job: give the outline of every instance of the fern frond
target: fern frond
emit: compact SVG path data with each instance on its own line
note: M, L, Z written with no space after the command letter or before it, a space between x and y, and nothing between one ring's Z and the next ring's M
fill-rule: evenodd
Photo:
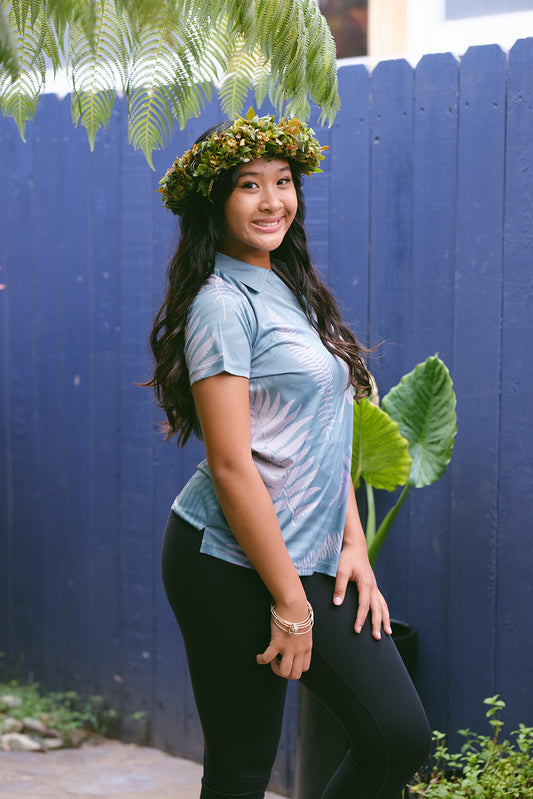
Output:
M12 10L18 32L22 33L25 29L28 16L30 9L30 2L27 0L21 0L20 4L15 2L13 4L5 3L4 5L8 11ZM11 9L8 7L11 5Z
M162 0L115 0L116 12L118 16L125 16L131 27L142 27L155 17L159 13L162 4Z
M13 80L16 80L19 74L20 67L17 52L16 44L4 8L0 7L0 65L3 65L0 75L4 74Z
M248 45L252 44L255 48L257 31L256 32L257 9L256 7L262 0L247 0L244 3L238 0L234 3L232 11L227 10L225 14L231 16L238 31L246 38Z
M21 138L25 142L25 126L27 121L34 117L41 91L44 87L46 75L46 66L41 47L42 27L48 21L40 13L32 26L28 8L20 8L21 13L17 14L17 10L11 7L7 15L7 21L11 26L21 72L14 82L11 75L4 74L0 78L0 110L4 117L12 117L17 125Z
M152 148L164 145L176 119L182 127L189 117L198 115L210 94L210 84L219 87L222 105L229 117L244 112L250 88L255 87L256 104L260 106L268 92L278 110L306 118L309 113L309 98L322 108L322 118L332 121L339 105L334 43L316 0L0 0L0 111L14 117L23 137L25 122L33 116L45 78L43 54L49 56L56 70L64 54L73 86L73 120L86 126L91 147L99 126L109 123L116 87L122 85L127 94L130 117L130 142L142 148L150 163Z
M228 64L226 76L219 90L219 95L222 111L230 118L234 118L242 109L249 93L253 86L253 82L257 61L255 56L241 50L240 52L236 52L231 56Z
M194 116L199 116L206 102L210 102L212 94L211 89L211 83L208 81L205 81L182 88L180 95L174 98L173 107L173 113L181 129L185 128L186 124L190 117L189 108L194 110Z
M101 0L46 0L46 13L54 25L57 35L58 41L62 43L64 41L67 28L70 28L80 22L91 48L94 44L94 35L96 19L100 12Z
M210 80L215 86L219 86L222 82L232 52L231 39L227 32L227 28L221 26L211 32L211 34L205 43L199 72L203 79Z
M173 127L173 117L170 109L172 105L172 98L167 88L163 87L154 87L149 91L141 87L133 90L129 99L129 118L128 137L134 148L142 150L150 167L154 169L152 154L154 150L163 148Z
M302 86L306 87L306 55L307 35L304 22L304 18L299 3L287 8L284 0L271 0L271 2L262 4L262 9L260 19L261 27L275 30L275 38L271 58L271 65L272 73L280 76L280 82L287 94L291 94Z
M336 49L334 39L324 18L317 10L314 0L303 0L305 21L308 37L307 64L307 82L310 87L309 96L322 109L320 121L328 120L331 124L340 106L340 101L338 95L338 87L336 63Z
M184 114L189 118L199 114L203 103L203 98L200 90L190 90L195 80L194 75L196 64L194 53L200 60L204 47L204 40L193 24L186 25L172 2L160 4L158 16L141 30L137 48L134 54L128 92L130 113L129 137L135 148L141 148L152 167L152 150L163 146L172 132L174 117L183 120Z
M256 66L254 72L253 78L255 101L255 105L256 109L260 109L269 91L272 82L270 72L264 57L256 47L255 56L256 54Z
M45 55L50 58L55 74L62 64L62 55L64 52L63 41L59 39L53 20L47 14L43 21L41 33L41 47Z
M72 80L73 90L71 100L72 119L76 125L80 122L86 129L92 151L97 131L102 126L107 127L112 113L117 85L122 84L125 88L127 77L127 62L131 41L129 30L124 19L117 17L113 0L105 0L99 4L98 14L94 21L94 29L92 35L93 47L89 51L86 46L86 21L81 17L72 27L70 36L68 72Z

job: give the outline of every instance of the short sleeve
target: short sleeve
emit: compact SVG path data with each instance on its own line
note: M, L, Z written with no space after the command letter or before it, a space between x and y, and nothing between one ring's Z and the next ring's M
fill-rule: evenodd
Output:
M193 301L188 317L185 334L185 355L191 385L200 380L224 372L239 376L249 377L254 329L254 318L248 300L236 286L227 282L217 275L212 275Z

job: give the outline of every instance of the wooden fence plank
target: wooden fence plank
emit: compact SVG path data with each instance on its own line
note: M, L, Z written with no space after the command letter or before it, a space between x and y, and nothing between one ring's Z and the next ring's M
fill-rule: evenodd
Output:
M412 169L414 71L405 60L380 62L371 75L371 197L371 229L370 236L371 262L369 292L369 323L372 343L383 339L388 343L370 363L381 396L397 382L406 370L405 345L408 335L411 310L410 285L412 262ZM383 578L382 583L394 616L406 619L407 570L406 524L398 518L394 532L380 555L377 571ZM383 509L384 500L380 496L378 509Z
M34 209L31 228L36 256L36 268L33 278L37 300L32 324L36 326L36 351L35 384L37 425L35 443L39 477L39 512L35 532L44 542L41 567L46 579L39 596L42 619L43 648L40 666L40 681L49 688L60 689L70 681L70 659L68 649L68 582L71 575L67 570L66 553L78 547L77 528L65 526L65 510L68 433L65 427L65 341L68 334L65 328L65 302L70 302L70 297L65 297L64 223L62 212L65 202L72 203L63 173L64 137L71 124L69 102L59 103L55 96L47 96L39 105L35 123L38 133L34 141Z
M95 620L93 610L93 596L95 581L93 570L93 554L94 494L92 456L92 443L94 432L94 419L92 403L93 379L93 363L91 345L93 306L92 242L90 234L91 206L91 153L86 144L85 131L68 126L68 119L65 126L62 177L65 186L64 201L60 207L64 261L64 365L63 400L66 443L65 458L64 544L66 563L66 646L69 681L72 689L86 693L92 684L94 663ZM52 205L50 213L57 212ZM73 191L69 187L80 187Z
M521 714L529 708L529 724L533 716L533 689L529 677L533 661L533 645L529 631L533 601L533 420L530 398L533 392L531 345L533 326L533 213L533 160L531 147L533 127L533 39L519 41L509 53L505 192L504 277L501 391L502 395L501 433L499 442L500 464L498 495L498 542L497 565L495 687L509 705L514 730L519 722L528 723Z
M122 132L126 124L124 100L115 104L109 131L101 131L96 138L94 154L91 158L91 223L90 227L93 287L91 344L92 354L92 392L91 396L93 435L92 446L93 520L91 532L91 554L94 579L93 591L94 639L100 653L94 665L95 690L109 699L113 707L118 709L121 690L117 678L120 674L122 608L119 576L122 561L120 528L121 452L121 398L123 389L120 359L121 327L121 275L120 264L121 230L118 221L121 197L120 183L123 145Z
M339 302L343 316L363 344L368 344L368 317L369 239L370 211L369 203L370 163L369 99L370 91L370 76L365 66L354 68L350 66L339 69L339 93L342 105L331 131L331 149L325 153L324 169L331 174L329 227L330 235L328 282Z
M193 472L196 465L205 455L202 444L191 440L184 449L177 449L174 438L169 444L159 434L154 447L154 510L155 528L153 537L155 577L155 616L157 620L155 643L155 703L153 713L153 729L154 741L167 751L197 760L202 760L203 740L200 724L194 702L183 641L163 590L160 572L160 552L164 529L172 502ZM166 266L177 243L179 232L179 219L162 209L159 195L153 195L153 253L154 263L152 293L152 308L146 326L147 336L153 316L163 300ZM185 131L176 133L167 149L154 155L153 191L157 189L157 182L178 154L188 148L206 129L220 120L219 107L211 106L201 118L192 120ZM154 426L164 419L163 411L155 410L154 415Z
M9 254L7 232L10 221L8 208L11 204L11 181L17 178L16 174L10 175L11 166L13 162L12 149L15 145L13 141L15 133L14 126L10 129L7 125L0 126L0 173L5 177L0 184L0 374L2 378L0 382L0 551L3 555L0 559L0 603L4 611L0 617L0 647L7 657L13 657L14 651L13 602L15 573L13 559L13 494L11 440L11 416L10 377L11 365L9 357L10 317Z
M306 229L311 260L327 283L330 279L330 229L328 215L325 211L324 199L330 196L331 174L327 161L323 161L324 171L320 173L303 178L303 182L306 211ZM310 123L321 145L329 146L330 142L331 132L329 128L318 126L318 115L315 111Z
M154 651L153 583L154 566L151 537L153 513L153 423L150 397L134 384L147 373L146 323L151 311L151 251L150 247L152 215L151 177L141 154L126 146L125 135L122 146L120 237L121 241L120 266L121 274L121 604L122 609L121 674L123 681L122 709L126 730L131 731L127 719L133 713L145 711L150 716L153 706L153 686L152 675Z
M451 54L425 56L416 67L415 81L413 159L413 209L411 303L412 308L408 338L404 343L411 361L408 370L438 352L453 373L453 349L455 262L455 208L457 180L458 62ZM447 623L448 604L447 563L450 526L450 477L449 472L434 486L411 492L409 507L409 574L408 619L419 630L419 663L417 685L425 701L432 726L440 729L446 726L448 669L446 656L450 635Z
M13 135L9 150L9 168L3 178L6 200L4 230L5 239L3 249L5 260L3 265L8 303L7 315L6 358L10 370L6 380L9 433L8 438L11 486L9 547L12 599L11 605L12 643L11 658L24 673L37 673L41 657L41 611L39 603L44 577L40 567L43 549L43 541L38 524L37 492L39 488L35 447L36 422L35 415L35 331L32 323L35 313L35 287L33 282L35 262L30 220L33 198L33 141L39 131L29 125L26 132L27 145L23 148Z
M506 55L496 46L470 48L461 62L458 156L455 335L453 365L458 404L458 436L452 465L453 519L450 548L450 629L454 631L450 641L450 713L452 729L481 725L483 717L482 700L494 691L494 665L495 563L497 524L498 442L500 420L501 312L506 64ZM465 671L465 662L476 663L476 669Z

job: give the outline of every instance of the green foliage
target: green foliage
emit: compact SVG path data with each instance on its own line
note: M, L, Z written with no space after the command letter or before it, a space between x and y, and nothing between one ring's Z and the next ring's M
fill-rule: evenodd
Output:
M334 42L315 0L159 0L0 0L0 112L14 119L23 138L26 121L32 119L46 80L45 55L51 60L55 71L65 61L72 90L73 123L86 127L92 149L98 130L110 122L116 90L124 91L128 100L129 138L134 147L142 150L151 165L153 150L165 146L176 121L182 128L191 117L198 116L216 85L224 112L231 118L244 111L249 90L255 88L257 104L268 96L279 114L308 118L310 100L322 108L322 120L333 121L339 106Z
M409 483L416 487L424 487L438 480L443 474L450 460L456 431L455 397L449 372L438 356L429 358L401 379L400 383L383 398L382 406L388 415L398 423L399 431L409 442L409 450L412 460Z
M400 433L398 425L386 412L366 398L354 405L354 428L352 458L352 478L355 488L359 487L361 477L375 488L393 491L400 485L404 485L409 477L412 461L409 452L409 443Z
M4 2L3 4L4 18L11 32L7 41L15 44L15 49L8 54L8 68L0 72L0 111L4 116L12 117L17 125L21 138L25 141L25 123L34 116L40 95L44 87L46 75L46 65L44 55L50 42L51 33L50 24L43 11L41 2L35 3L29 15L28 3L17 9ZM13 72L13 66L16 62L18 69Z
M409 787L411 796L426 799L530 799L533 794L533 728L520 724L518 729L511 733L511 739L501 739L503 722L497 714L505 708L505 703L496 695L483 701L490 707L485 714L493 731L488 735L480 735L467 730L458 731L466 740L460 752L452 753L447 748L444 735L437 731L433 733L434 753L429 773L421 772Z
M92 151L94 147L95 137L100 126L107 126L111 117L115 96L115 87L119 81L124 90L126 85L127 65L127 53L131 45L131 37L127 24L116 15L113 2L106 0L96 10L89 5L84 13L70 26L69 65L73 90L71 98L72 119L76 125L79 121L86 129ZM94 33L91 39L93 45L87 49L87 28L94 19L91 29Z
M23 720L28 717L42 721L49 728L57 731L66 744L70 743L74 732L81 729L90 730L99 735L105 735L109 730L109 726L116 717L116 711L106 707L104 699L100 696L94 696L83 698L73 691L44 693L37 684L21 685L15 680L8 683L0 683L0 728L3 720L7 717ZM13 707L1 701L3 695L15 696L22 702Z
M355 407L352 465L352 478L357 489L361 478L365 481L368 512L366 528L367 545L370 561L373 566L411 487L425 487L441 477L450 461L456 430L455 394L448 369L438 356L431 356L409 373L384 397L380 408L365 400ZM374 488L391 490L404 485L403 492L376 530Z
M16 80L20 72L20 64L18 59L16 47L7 15L2 7L0 7L0 61L4 66L5 74L7 79Z

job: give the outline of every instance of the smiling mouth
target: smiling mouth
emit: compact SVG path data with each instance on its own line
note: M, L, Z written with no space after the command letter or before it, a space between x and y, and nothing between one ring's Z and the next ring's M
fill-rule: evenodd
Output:
M255 225L265 229L275 228L282 222L282 217L272 220L256 220L252 223Z

